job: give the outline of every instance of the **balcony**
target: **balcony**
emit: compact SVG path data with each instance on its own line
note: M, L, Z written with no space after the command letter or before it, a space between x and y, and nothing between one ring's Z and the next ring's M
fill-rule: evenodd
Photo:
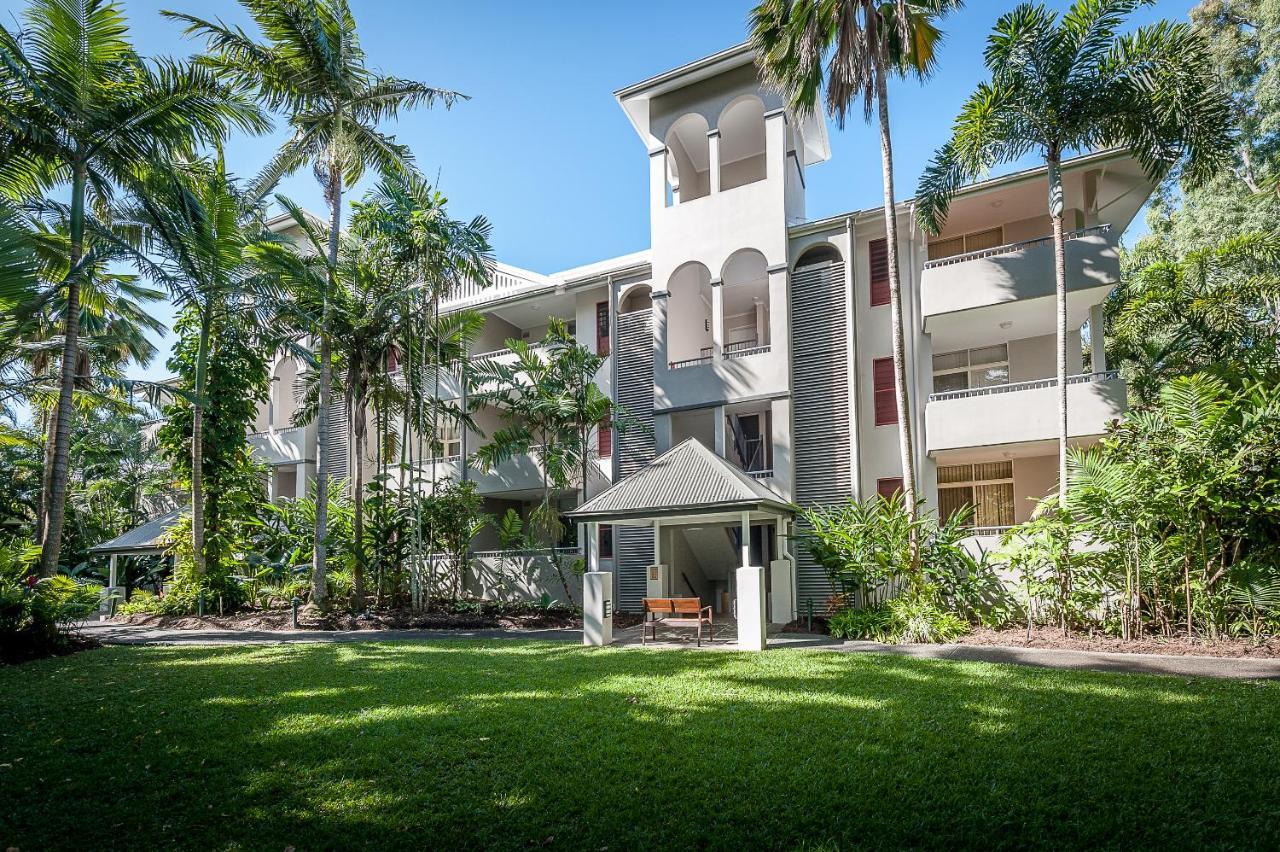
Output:
M441 311L452 311L488 302L502 300L543 290L554 289L555 282L545 276L515 267L500 263L495 266L486 287L481 287L471 282L464 283L442 301L440 307Z
M1011 302L1053 296L1055 291L1053 238L1047 236L928 261L924 266L921 278L921 311L925 318ZM1118 236L1108 223L1067 233L1065 255L1068 291L1073 292L1112 287L1119 279Z
M249 440L251 451L256 461L270 466L296 464L309 460L308 447L314 437L309 441L308 426L297 426L283 429L275 429L249 434Z
M927 449L931 452L1056 440L1059 433L1056 377L1031 381L931 394L925 410ZM1122 416L1126 407L1126 386L1115 372L1076 375L1067 377L1069 437L1087 437L1103 434L1107 423Z

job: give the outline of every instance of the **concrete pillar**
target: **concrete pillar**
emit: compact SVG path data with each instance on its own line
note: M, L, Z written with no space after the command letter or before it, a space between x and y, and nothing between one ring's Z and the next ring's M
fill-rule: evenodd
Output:
M712 410L714 443L713 450L720 457L727 458L726 415L724 406L714 406Z
M740 518L740 533L741 567L745 568L750 566L750 516L749 512L742 512Z
M1090 327L1091 361L1091 371L1095 373L1106 372L1107 368L1105 350L1105 316L1104 305L1100 303L1091 306L1089 323Z
M707 132L709 159L709 183L710 193L714 194L720 192L720 132L717 128Z
M724 321L723 282L719 279L711 279L712 307L711 325L713 353L714 357L719 358L723 356L724 336Z
M650 175L651 217L667 206L666 194L668 163L669 151L663 146L650 151Z
M736 570L738 635L738 650L757 651L763 650L767 643L767 630L765 608L765 586L764 569L760 567L742 567Z
M611 644L613 640L612 624L613 618L613 576L611 572L590 571L584 574L583 608L584 616L584 646L603 646Z
M668 572L668 566L663 563L663 556L661 544L662 531L660 521L656 520L653 523L653 545L654 557L653 564L649 565L646 581L646 597L653 598L667 597L669 593Z
M776 536L779 558L770 562L769 581L769 619L771 623L787 624L796 617L794 601L794 573L793 564L789 556L789 543L787 539L788 523L785 518L779 517L776 522Z

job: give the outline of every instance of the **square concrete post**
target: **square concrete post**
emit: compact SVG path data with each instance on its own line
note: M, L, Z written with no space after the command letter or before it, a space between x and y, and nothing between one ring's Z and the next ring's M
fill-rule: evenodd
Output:
M711 289L711 327L713 356L717 358L722 357L724 344L724 319L723 282L717 278L713 278L710 283Z
M742 554L742 566L736 570L738 634L738 645L740 650L760 651L766 647L766 621L765 604L766 600L764 568L750 566L750 514L744 511L741 516Z
M1091 372L1096 373L1107 372L1107 367L1104 342L1105 332L1105 316L1104 305L1100 303L1090 307L1090 320Z
M718 129L708 130L709 180L710 193L714 194L720 192L720 158L720 133Z
M584 573L583 605L584 639L584 646L604 646L613 643L613 576L612 572L591 571Z

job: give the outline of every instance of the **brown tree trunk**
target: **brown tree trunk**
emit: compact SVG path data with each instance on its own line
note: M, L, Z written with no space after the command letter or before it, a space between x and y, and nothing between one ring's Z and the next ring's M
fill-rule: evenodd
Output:
M1059 159L1055 152L1048 157L1049 202L1054 248L1054 268L1056 293L1057 379L1059 443L1058 451L1059 471L1059 507L1065 509L1067 505L1068 484L1067 473L1068 423L1067 378L1067 292L1065 262L1065 240L1063 226L1063 192L1061 180Z
M54 447L48 483L48 492L43 499L44 519L41 525L42 533L39 571L43 577L53 576L58 568L65 515L67 483L69 475L69 453L72 424L74 417L73 398L79 329L80 307L79 264L83 256L84 213L87 167L78 163L73 167L72 192L69 227L70 233L69 274L59 395L51 428L54 433Z
M206 575L204 490L203 481L203 421L208 352L211 331L212 305L207 303L203 311L197 355L195 385L195 397L192 414L192 445L191 452L192 464L191 483L193 564L196 577L202 578Z
M917 516L917 496L910 401L905 352L905 333L898 254L898 237L893 174L893 160L886 75L882 67L875 70L882 161L883 197L890 296L892 350L894 369L901 469L904 507L912 524L909 547L910 575L914 583L920 582L920 559L918 535L914 527Z
M366 602L365 575L365 556L363 536L364 528L363 510L364 506L363 484L364 472L364 457L366 452L367 434L367 419L365 415L365 401L353 393L348 399L351 410L350 418L355 439L353 466L353 532L354 542L353 607L356 612L363 612Z

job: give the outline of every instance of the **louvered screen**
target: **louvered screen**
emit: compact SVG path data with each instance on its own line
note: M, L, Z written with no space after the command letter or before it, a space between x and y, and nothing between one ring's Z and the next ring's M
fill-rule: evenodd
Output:
M640 310L618 315L616 323L617 338L613 356L617 359L617 400L636 424L617 434L613 441L616 482L624 479L642 468L655 457L653 428L653 361L654 355L652 310ZM616 530L616 607L623 611L639 611L646 587L646 568L653 560L653 535L650 529L642 527L618 526Z
M898 421L893 358L882 358L873 360L873 384L875 424L879 426L896 424Z
M330 404L327 416L327 427L328 441L321 462L323 472L329 479L340 482L349 478L349 454L350 440L345 401L339 400Z
M890 301L889 272L887 240L882 238L870 241L869 246L870 272L870 304L874 306L887 305Z
M793 380L793 446L795 470L794 499L800 506L829 505L846 500L852 492L846 314L849 294L842 260L801 267L791 275L791 300ZM802 615L811 603L815 612L825 611L831 588L825 573L813 560L802 543L794 548L797 567L797 607Z

